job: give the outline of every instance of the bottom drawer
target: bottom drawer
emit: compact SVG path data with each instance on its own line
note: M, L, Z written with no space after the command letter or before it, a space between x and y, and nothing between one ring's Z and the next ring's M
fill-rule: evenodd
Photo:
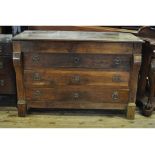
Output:
M75 103L71 102L59 102L43 101L44 102L40 101L27 101L27 107L30 108L43 108L47 109L47 108L51 109L53 108L58 109L62 108L60 109L114 109L123 110L127 108L127 104L119 103L100 103L94 102L96 103L92 102L78 102L80 103L74 102Z
M33 101L42 101L42 102L46 101L50 101L51 104L55 102L59 102L63 103L64 102L76 104L77 103L89 102L96 103L127 103L128 101L129 91L128 89L112 88L98 87L92 86L86 87L78 86L76 87L68 87L50 88L26 88L26 100Z

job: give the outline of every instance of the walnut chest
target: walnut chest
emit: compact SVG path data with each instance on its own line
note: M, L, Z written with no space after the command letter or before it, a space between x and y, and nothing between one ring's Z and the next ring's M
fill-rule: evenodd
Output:
M142 40L136 37L131 34L125 33L99 32L62 31L26 31L14 37L13 42L13 59L16 72L16 77L18 96L18 112L19 116L25 116L26 112L29 108L52 108L75 109L119 109L127 111L127 116L130 120L134 118L135 106L135 100L137 88L137 82L138 74L141 62L141 48Z

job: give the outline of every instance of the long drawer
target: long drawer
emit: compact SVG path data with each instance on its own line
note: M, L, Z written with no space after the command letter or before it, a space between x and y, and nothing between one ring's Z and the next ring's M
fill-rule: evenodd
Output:
M25 52L24 55L24 68L27 69L31 69L40 67L45 68L82 68L93 69L112 70L123 70L128 71L130 70L131 56L131 55L112 55L93 54L77 54L51 53L31 53Z
M35 87L53 87L62 86L81 85L85 85L112 86L120 86L124 88L128 88L129 80L129 72L125 72L107 71L98 71L78 70L73 70L47 69L36 69L35 71L33 70L25 70L24 73L24 81L26 86Z
M123 109L121 110L127 109L127 104L119 103L106 103L90 102L77 102L79 103L71 102L60 102L44 101L45 102L39 101L32 101L28 100L26 101L27 105L27 108L43 108L47 109L48 108L65 109L120 109L118 110Z
M77 87L73 86L67 87L49 88L31 88L27 87L26 90L26 98L27 100L36 101L40 101L63 102L73 102L71 103L78 102L89 102L108 103L128 103L129 89L121 89L117 87L113 87L111 88L107 87L107 88L99 86L91 86L87 87L81 86Z

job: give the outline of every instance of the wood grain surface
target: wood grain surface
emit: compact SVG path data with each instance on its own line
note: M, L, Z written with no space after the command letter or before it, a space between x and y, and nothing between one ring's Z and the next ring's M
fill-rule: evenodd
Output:
M83 85L87 86L87 85L105 86L111 85L111 86L115 85L117 86L121 86L125 88L128 88L128 84L130 76L129 77L129 72L109 71L100 71L102 70L96 71L81 70L69 69L71 70L49 69L37 69L33 70L24 70L24 82L26 86L37 87L50 87L65 86L69 86L73 85L74 86L79 85Z
M95 41L112 42L143 42L141 39L129 33L110 32L92 32L74 31L32 31L28 30L30 31L24 31L24 32L20 34L15 36L14 39L15 40L48 40L63 41L61 40L70 41Z
M15 46L14 53L15 57L14 62L18 76L17 81L19 90L18 91L21 98L24 98L18 101L19 106L18 108L19 116L25 116L26 112L26 108L44 108L87 109L123 109L128 111L127 115L129 119L133 119L135 113L134 111L135 107L136 85L140 63L140 55L142 40L128 33L104 32L93 32L71 31L25 31L15 37L13 41Z
M117 55L95 54L97 55L91 54L63 54L51 53L53 54L47 53L24 53L24 69L28 69L47 68L67 68L65 69L72 68L82 68L93 69L112 70L120 70L127 71L130 69L131 57L133 55Z
M41 40L43 41L36 40L34 41L21 41L21 46L23 51L26 52L31 52L36 53L34 52L45 53L81 53L92 54L90 53L99 54L132 54L133 50L133 43L122 43L116 42L118 43L112 42L114 43L109 42L103 43L105 42L99 42L93 41L95 42L83 41L49 41Z
M40 101L53 101L64 102L62 101L69 102L80 102L84 101L95 102L101 102L99 103L108 102L118 102L127 103L128 99L129 91L128 89L124 89L120 87L116 87L112 86L113 87L92 86L65 86L67 87L60 86L62 87L48 88L32 88L26 87L26 98L27 100ZM114 96L115 97L112 96L116 94L116 97Z
M16 88L15 73L13 65L12 54L13 56L12 39L12 35L2 34L0 34L0 96L7 95L15 95L16 93ZM9 96L8 97L9 99Z

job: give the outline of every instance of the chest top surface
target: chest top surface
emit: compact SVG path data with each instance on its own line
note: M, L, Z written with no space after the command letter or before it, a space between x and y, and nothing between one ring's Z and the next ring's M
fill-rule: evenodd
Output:
M138 42L142 43L143 41L139 38L129 33L108 32L93 32L75 31L25 31L16 36L12 39L17 41L36 40L43 40L60 41L86 41L111 42Z

